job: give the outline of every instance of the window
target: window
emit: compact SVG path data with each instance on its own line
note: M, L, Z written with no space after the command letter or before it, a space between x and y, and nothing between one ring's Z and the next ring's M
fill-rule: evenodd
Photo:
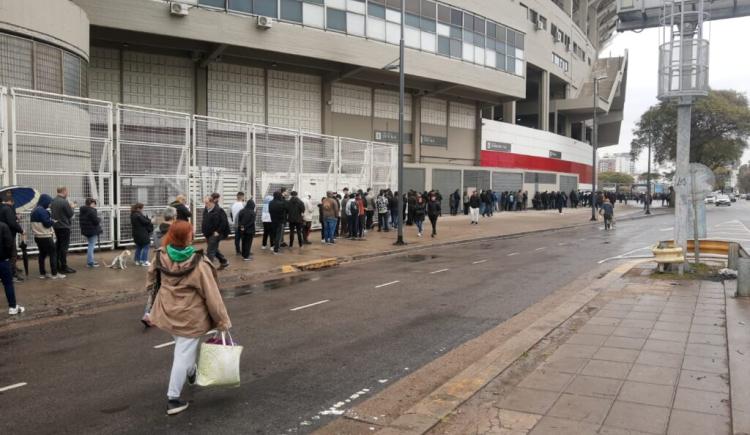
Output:
M451 11L451 24L458 26L461 26L463 23L463 13L461 10L453 9Z
M451 20L451 9L447 6L440 4L438 6L438 20L442 23L450 24Z
M281 0L281 19L295 22L300 23L302 22L302 3L298 0Z
M278 17L277 6L277 0L253 0L253 13L259 15L273 17Z
M372 3L374 2L369 2L368 5L368 15L380 18L385 19L386 16L385 7L384 7L380 5Z
M442 36L438 36L438 53L442 55L449 56L450 54L450 39L446 37Z
M335 9L328 7L330 8L326 8L326 25L328 29L345 32L347 31L347 23L346 14L344 11Z
M360 36L365 36L365 19L364 15L359 14L351 12L347 12L346 22L347 26L347 33L351 35Z
M222 10L225 6L225 0L199 0L199 4L202 5L212 7L222 8Z
M253 13L252 4L252 0L228 0L227 5L228 9L234 11L249 13Z

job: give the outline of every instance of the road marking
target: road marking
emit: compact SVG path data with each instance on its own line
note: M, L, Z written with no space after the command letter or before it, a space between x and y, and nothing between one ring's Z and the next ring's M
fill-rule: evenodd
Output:
M506 256L512 256L519 255L519 253L517 252L513 252L515 253L511 253Z
M430 272L430 274L435 274L447 271L450 269L441 269L439 270L438 270Z
M546 247L539 247L541 248L536 248L535 251L541 251L546 249Z
M20 383L13 384L5 387L0 388L0 392L3 392L18 388L28 385L27 384L26 382L22 382Z
M472 264L479 264L487 262L488 260L485 259L483 260L474 261Z
M658 231L662 231L661 232L671 231L675 228L672 227L667 227L669 228L663 228Z
M152 348L157 349L158 349L170 346L175 344L175 341L171 341L169 342L157 345Z
M644 247L635 249L619 255L613 257L609 257L604 259L597 262L597 264L602 264L610 260L627 258L628 255L639 251L652 248L652 244Z
M395 281L394 281L378 285L375 286L375 288L380 288L391 285L401 282L397 280Z
M557 246L564 246L568 244L565 242L561 242L557 244L559 245Z
M329 300L323 300L309 304L297 307L290 309L290 311L295 311L300 310L314 306L329 302Z

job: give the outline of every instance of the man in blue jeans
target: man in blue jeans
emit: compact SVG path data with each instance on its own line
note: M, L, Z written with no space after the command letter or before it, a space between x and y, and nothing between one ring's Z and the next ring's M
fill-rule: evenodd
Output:
M9 315L14 315L25 312L25 308L17 304L15 297L15 292L13 278L13 270L10 261L12 251L14 248L13 237L10 228L4 222L0 222L0 279L4 288L9 308Z
M321 210L324 228L324 238L326 244L335 244L335 230L339 213L339 209L338 202L333 197L333 192L327 192L327 197L321 202Z

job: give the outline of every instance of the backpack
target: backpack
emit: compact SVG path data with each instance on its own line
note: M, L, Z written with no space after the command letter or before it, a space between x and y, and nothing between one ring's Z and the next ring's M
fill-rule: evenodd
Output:
M348 216L357 216L359 213L359 208L357 203L356 200L350 199L350 200L347 205L346 214Z

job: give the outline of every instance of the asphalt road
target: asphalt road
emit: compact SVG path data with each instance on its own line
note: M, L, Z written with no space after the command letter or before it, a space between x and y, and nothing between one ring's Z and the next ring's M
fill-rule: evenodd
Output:
M416 254L388 257L248 288L226 296L227 306L234 325L233 334L244 346L241 388L226 390L186 390L185 397L193 401L188 411L176 417L165 417L166 393L173 346L155 347L173 340L158 329L146 332L139 326L140 306L112 310L18 329L0 333L0 433L12 434L71 433L308 433L330 421L350 405L368 397L453 348L495 326L593 268L608 269L619 260L602 261L611 257L645 254L647 246L657 240L671 238L672 215L620 222L613 232L596 225L489 242L427 249ZM708 207L709 235L750 242L750 202L741 201L727 208ZM28 384L2 392L5 387L20 383Z

